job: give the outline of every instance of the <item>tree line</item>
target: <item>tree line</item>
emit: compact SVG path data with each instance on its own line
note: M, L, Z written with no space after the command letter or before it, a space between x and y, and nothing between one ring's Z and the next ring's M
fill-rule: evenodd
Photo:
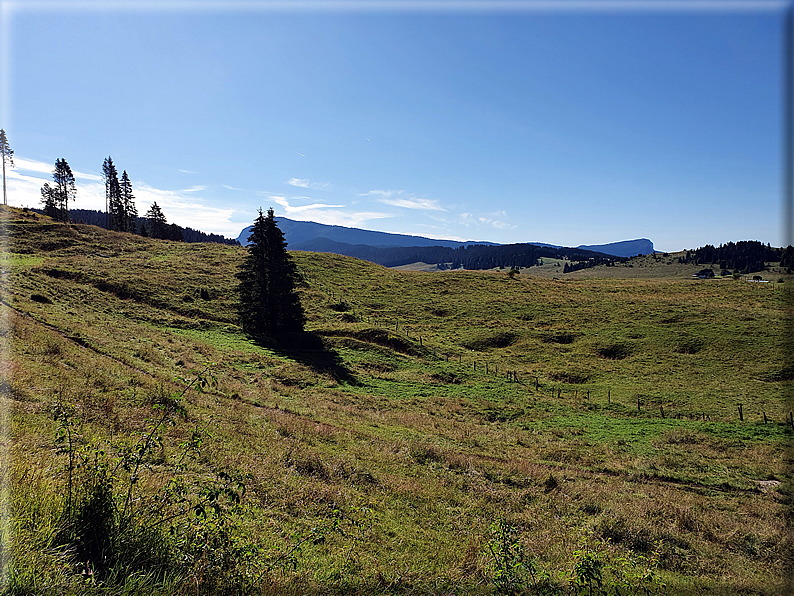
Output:
M159 220L167 228L160 233L164 239L177 240L189 243L209 242L230 245L239 245L238 240L231 238L227 238L222 235L211 233L207 233L188 227L184 227L177 224L169 224L165 221ZM70 214L72 221L108 229L106 212L102 211L82 209L71 209ZM149 236L148 227L152 226L145 216L138 216L136 223L137 234L144 236ZM158 207L157 211L162 215L162 210Z
M412 247L380 247L365 245L354 245L329 241L325 247L330 252L336 252L391 267L420 262L436 264L442 269L460 269L473 270L499 268L525 268L541 265L544 259L555 259L586 262L591 266L593 261L613 264L617 261L625 261L626 257L617 257L603 253L583 249L545 246L526 243L503 245L468 245L455 248L442 246Z
M58 221L78 221L116 231L125 232L152 238L191 242L213 242L232 245L240 244L234 239L226 239L223 235L210 234L168 223L166 217L155 200L143 217L139 216L135 203L132 184L126 170L122 171L121 179L110 155L103 162L102 175L105 185L105 212L69 208L69 203L74 203L77 194L74 174L65 159L60 158L56 160L53 172L53 183L46 182L41 189L42 213ZM10 160L13 153L8 146L4 131L0 130L0 154L3 158L3 164Z
M717 247L708 244L693 251L688 250L685 255L679 258L679 262L685 264L704 264L719 265L720 269L744 274L764 270L766 262L778 262L782 260L784 250L756 241L741 241L734 243L721 244ZM781 263L783 267L788 266Z

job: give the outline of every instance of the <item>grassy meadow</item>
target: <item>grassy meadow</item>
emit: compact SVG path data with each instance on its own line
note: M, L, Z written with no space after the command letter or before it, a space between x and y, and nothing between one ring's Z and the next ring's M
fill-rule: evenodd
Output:
M791 554L791 394L794 371L790 362L791 277L775 273L767 285L730 279L692 280L693 267L642 256L632 267L596 268L565 275L522 273L397 271L338 255L295 252L308 330L260 346L242 334L236 320L235 273L245 249L215 244L182 244L55 222L33 213L5 207L0 213L8 240L0 279L6 353L2 392L6 461L2 471L11 514L3 520L4 593L252 594L786 594ZM85 537L103 533L112 537L98 546Z

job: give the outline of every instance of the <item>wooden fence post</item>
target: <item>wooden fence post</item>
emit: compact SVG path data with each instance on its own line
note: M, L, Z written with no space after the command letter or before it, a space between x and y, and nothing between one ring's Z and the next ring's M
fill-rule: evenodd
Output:
M539 380L537 376L535 378L535 391L539 390L538 389L539 384Z
M743 421L743 405L739 403L738 408L740 421Z
M611 404L611 388L608 388L608 403Z
M638 395L637 402L637 408L639 412L641 409L641 405L640 398Z
M663 410L663 405L660 405L660 413L662 418L664 419L665 417L664 408Z

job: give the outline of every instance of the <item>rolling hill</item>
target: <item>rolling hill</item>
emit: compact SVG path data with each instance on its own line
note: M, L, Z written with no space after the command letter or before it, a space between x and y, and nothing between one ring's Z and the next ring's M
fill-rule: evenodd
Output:
M1 337L7 358L2 380L7 453L6 482L8 593L112 594L493 594L502 589L498 563L510 554L527 563L507 570L516 591L579 594L585 557L607 590L635 593L783 594L790 551L786 521L791 502L789 394L794 383L786 325L791 283L754 284L732 279L692 280L690 271L702 265L644 259L649 271L674 266L677 278L639 277L646 267L603 267L633 278L576 279L598 267L558 279L491 271L405 272L330 253L294 252L307 321L306 334L291 334L256 343L242 333L236 318L235 274L245 249L221 244L169 242L55 222L36 214L0 206L0 223L7 233L0 282Z

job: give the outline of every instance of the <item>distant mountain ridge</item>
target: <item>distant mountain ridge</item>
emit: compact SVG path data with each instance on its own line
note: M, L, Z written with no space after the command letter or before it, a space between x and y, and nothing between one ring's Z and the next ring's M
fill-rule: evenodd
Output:
M342 254L376 262L384 260L384 250L372 250L379 249L438 246L452 248L475 245L486 246L502 246L498 243L483 241L459 241L427 238L427 237L390 233L294 220L278 216L276 220L287 241L289 250L299 250L311 252L328 252ZM652 254L654 250L653 243L647 239L636 239L600 245L581 245L575 248L618 257L629 257L641 254ZM237 240L245 246L252 226L250 226L242 230ZM563 246L537 242L526 243L549 248L563 248Z
M474 244L491 245L498 244L491 242L461 241L434 239L424 237L375 231L309 222L293 220L278 216L276 220L279 227L284 234L290 250L300 250L318 252L334 252L321 248L327 239L337 243L356 245L365 245L382 248L420 246L437 246L456 247ZM251 225L240 232L237 240L245 246L250 233Z
M581 245L576 248L605 253L616 256L625 257L630 257L640 255L653 254L655 251L653 244L649 239L641 239L629 240L600 245Z

